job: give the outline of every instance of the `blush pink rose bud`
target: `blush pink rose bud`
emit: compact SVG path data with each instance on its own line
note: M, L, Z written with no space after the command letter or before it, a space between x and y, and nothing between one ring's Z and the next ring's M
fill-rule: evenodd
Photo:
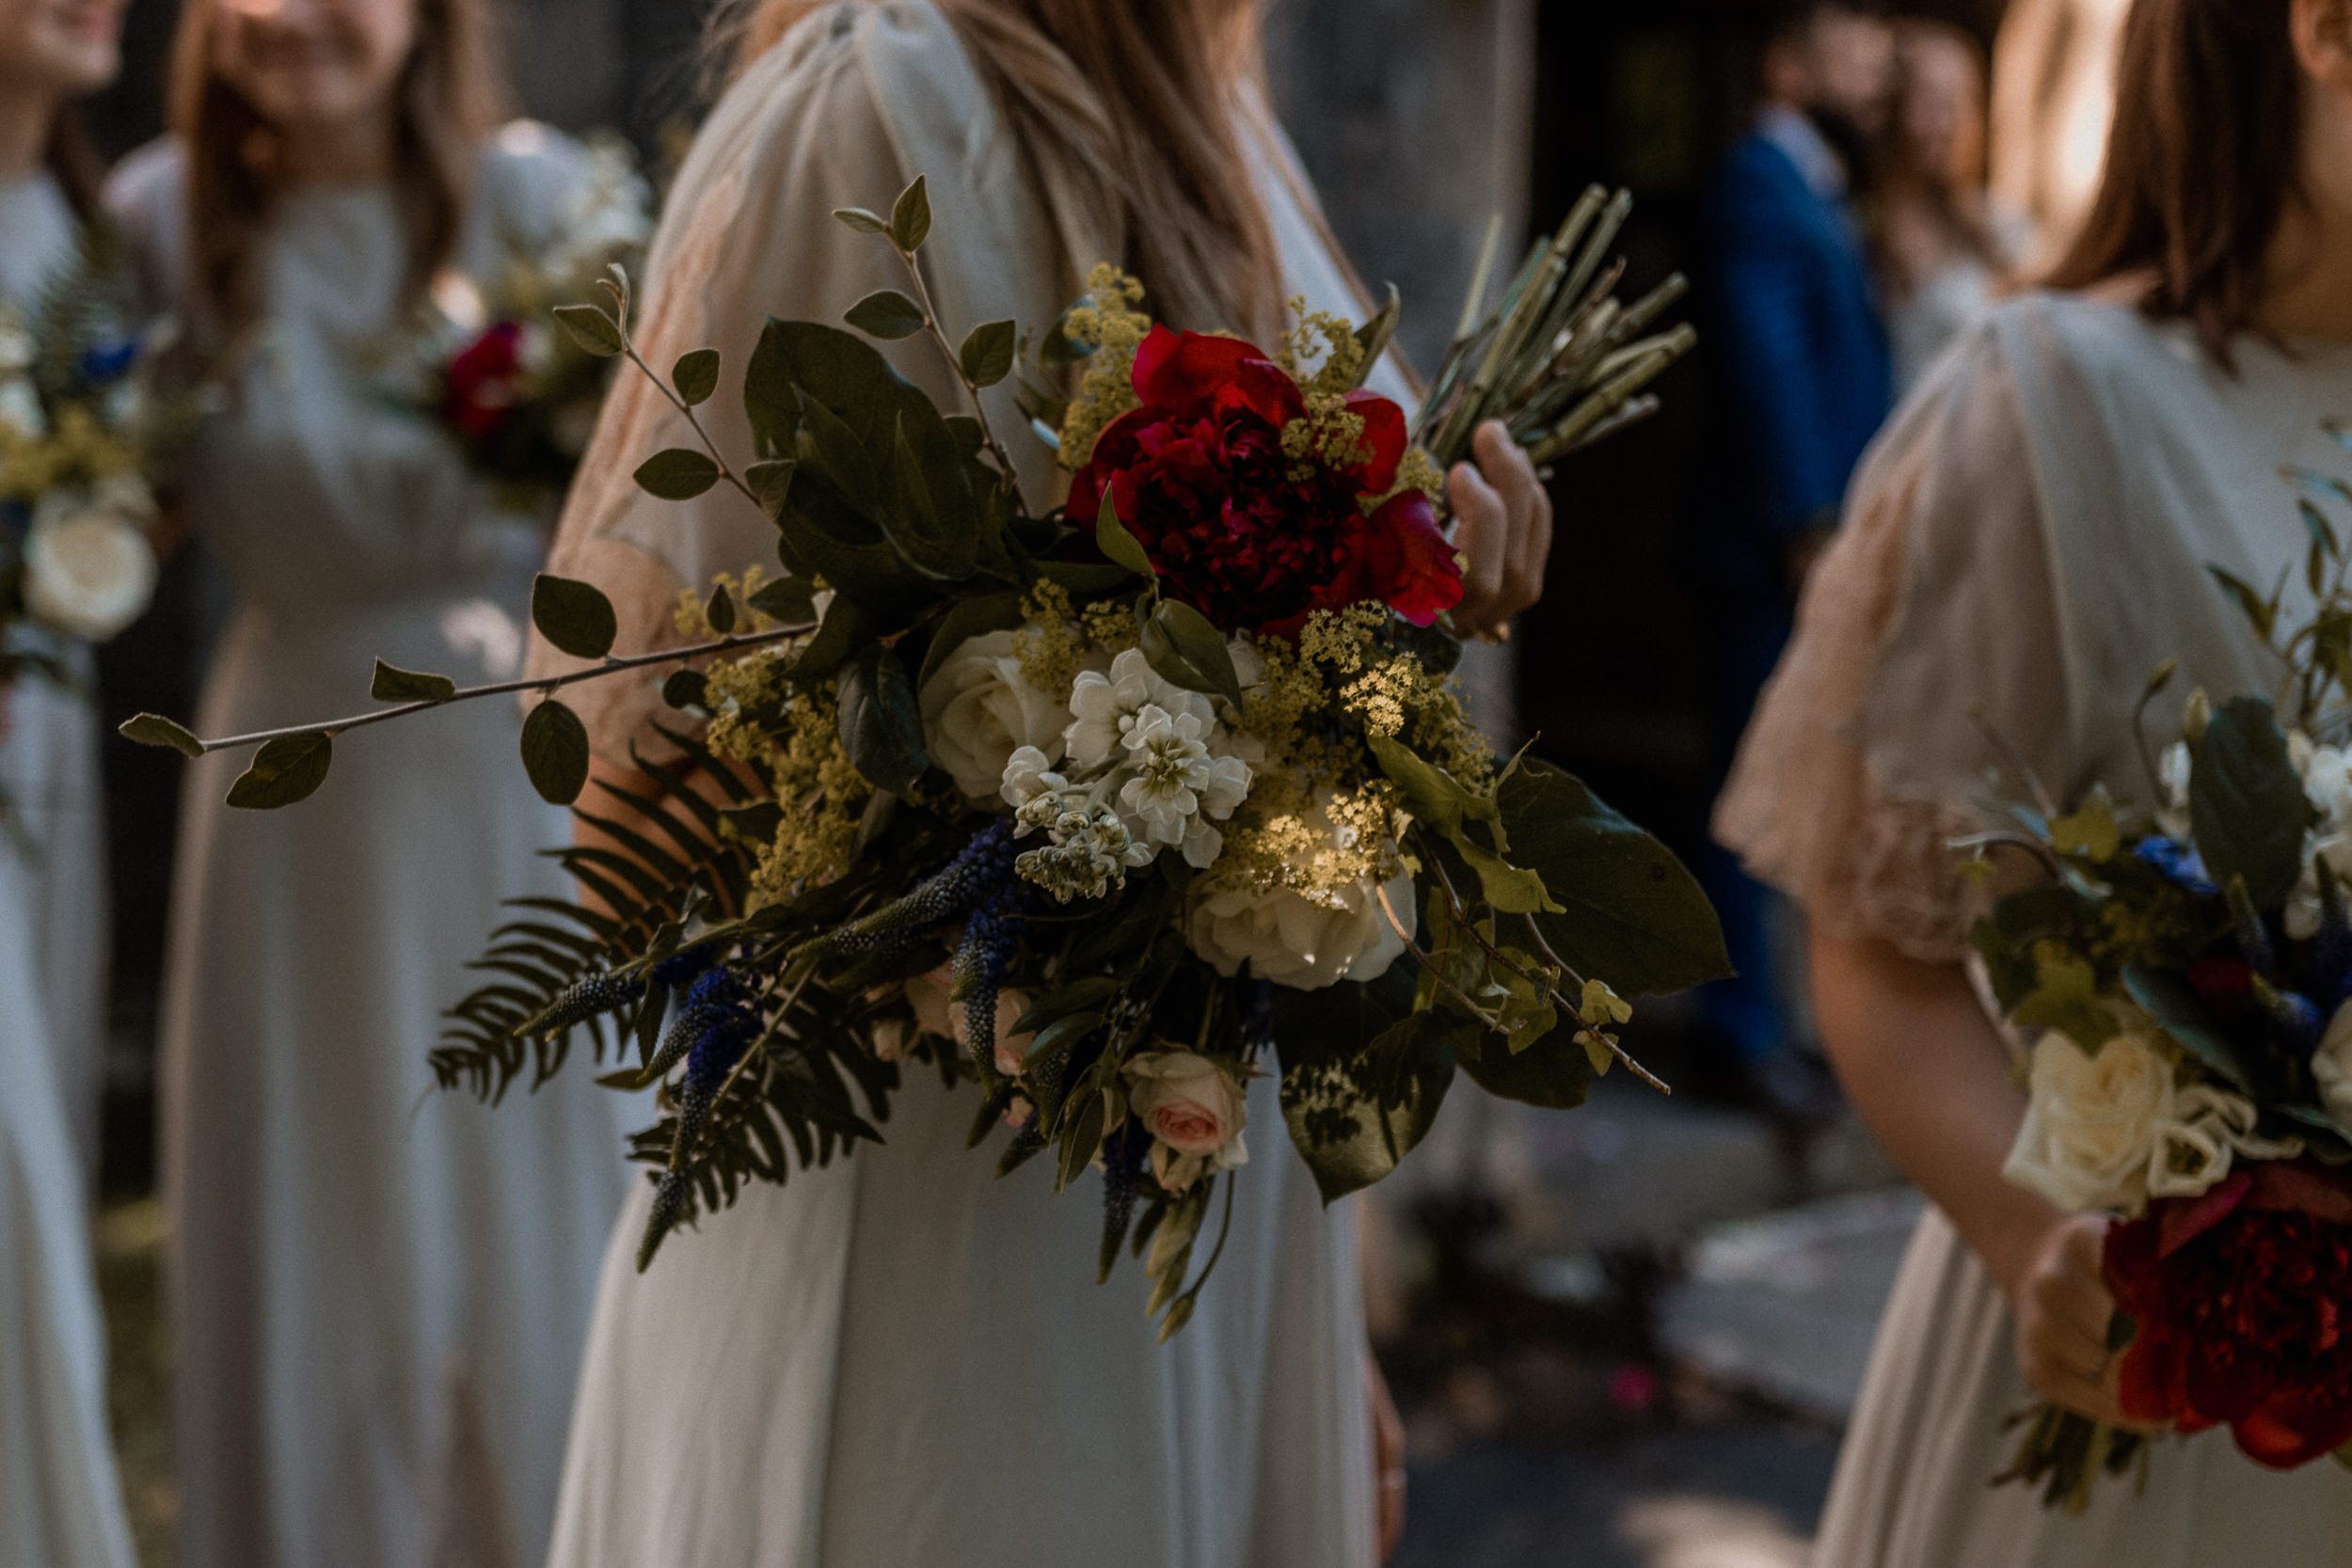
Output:
M1154 1140L1151 1157L1152 1171L1165 1190L1181 1193L1201 1177L1246 1164L1248 1156L1242 1134L1248 1119L1247 1100L1232 1071L1226 1066L1192 1052L1144 1053L1125 1064L1132 1111Z

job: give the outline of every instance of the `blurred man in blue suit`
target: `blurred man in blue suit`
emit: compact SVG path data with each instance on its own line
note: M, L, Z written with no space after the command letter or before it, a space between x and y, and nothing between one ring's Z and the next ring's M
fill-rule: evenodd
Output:
M1811 563L1836 527L1851 470L1890 408L1891 358L1851 199L1890 106L1894 65L1892 30L1868 0L1795 0L1779 10L1761 62L1761 106L1750 132L1732 148L1709 196L1706 305L1716 373L1714 462L1694 536L1698 581L1717 642L1711 737L1719 781L1792 627L1795 598ZM1795 1037L1793 1000L1803 981L1775 944L1773 896L1745 876L1728 854L1710 846L1708 877L1740 975L1704 993L1707 1020L1745 1097L1803 1120L1823 1116L1836 1102L1826 1074Z

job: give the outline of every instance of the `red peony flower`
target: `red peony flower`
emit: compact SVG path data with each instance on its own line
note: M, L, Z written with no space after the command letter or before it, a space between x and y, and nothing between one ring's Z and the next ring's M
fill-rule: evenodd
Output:
M2243 1452L2267 1466L2290 1469L2352 1443L2352 1176L2305 1162L2264 1162L2239 1171L2201 1197L2159 1199L2143 1218L2111 1227L2105 1245L2105 1275L2120 1307L2139 1322L2122 1366L2122 1407L2136 1419L2168 1423L2186 1433L2227 1422Z
M442 414L444 420L465 437L475 442L493 438L512 415L520 372L519 328L516 323L499 321L451 359L446 372Z
M1315 463L1311 478L1295 478L1280 442L1282 428L1307 412L1298 383L1254 346L1236 340L1154 328L1137 351L1132 380L1141 403L1103 430L1089 464L1073 479L1069 514L1083 529L1091 525L1106 490L1121 522L1151 557L1165 592L1194 606L1218 626L1293 637L1312 610L1379 599L1417 625L1427 625L1461 598L1460 570L1423 494L1408 488L1367 514L1362 503L1391 489L1406 445L1406 418L1394 402L1362 390L1348 394L1347 408L1366 421L1361 461L1341 469Z

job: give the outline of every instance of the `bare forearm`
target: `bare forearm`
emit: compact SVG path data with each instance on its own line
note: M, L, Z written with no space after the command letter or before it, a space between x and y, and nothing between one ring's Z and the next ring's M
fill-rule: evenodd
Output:
M1850 941L1814 928L1811 940L1813 988L1824 1042L1851 1100L1891 1157L1951 1219L2005 1291L2010 1291L2059 1215L2045 1200L2003 1180L1999 1175L2024 1114L2025 1101L2010 1080L2007 1053L1961 969L1915 961L1883 942Z

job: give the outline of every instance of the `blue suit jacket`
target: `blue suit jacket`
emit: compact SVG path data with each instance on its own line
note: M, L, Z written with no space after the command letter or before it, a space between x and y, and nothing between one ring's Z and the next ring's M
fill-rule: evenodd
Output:
M1851 471L1890 408L1892 373L1889 350L1860 238L1839 203L1815 193L1786 152L1761 135L1752 134L1733 147L1708 201L1707 313L1716 371L1714 451L1721 455L1698 531L1707 576L1760 589L1779 578L1780 546L1841 504Z

